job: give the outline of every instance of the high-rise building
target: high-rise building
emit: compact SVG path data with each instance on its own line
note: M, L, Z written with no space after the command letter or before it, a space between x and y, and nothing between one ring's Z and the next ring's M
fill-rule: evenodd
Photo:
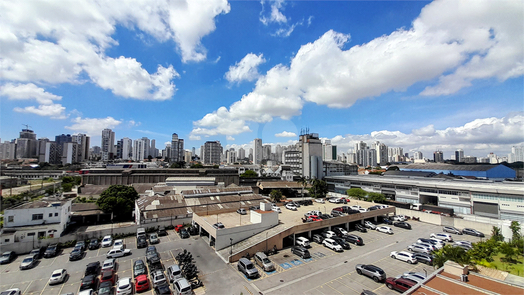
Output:
M355 152L362 149L366 149L367 148L367 144L365 142L361 141L355 144Z
M102 131L101 146L101 157L102 161L106 161L111 160L114 158L116 151L114 150L115 142L115 133L110 129L105 129Z
M189 164L192 160L193 155L192 151L186 150L184 152L184 162L187 164Z
M47 138L42 138L38 139L38 162L47 162L45 161L46 145L48 141L49 143L49 139Z
M150 155L154 158L155 156L156 158L158 154L158 150L156 148L156 141L157 140L153 139L152 138L149 152L149 156Z
M0 159L11 159L11 160L15 159L16 149L16 145L15 141L10 141L12 142L6 141L4 143L0 143Z
M356 155L356 161L358 165L362 167L366 167L370 166L373 167L377 166L377 161L376 150L367 148L363 149L357 150Z
M331 143L331 140L326 139L323 144L322 151L322 157L324 161L330 161L334 158L333 157L332 153L333 151Z
M253 152L253 148L251 148L249 149L249 153L248 157L249 161L253 162L254 164Z
M90 141L90 137L85 134L77 134L72 136L72 142L74 142L78 144L78 153L77 158L78 162L84 162L89 160Z
M373 143L372 148L375 149L376 153L376 163L379 165L386 165L386 164L388 161L388 147L383 143L379 143L381 142L377 141Z
M143 138L135 140L133 143L132 148L132 157L134 161L143 161L143 160L148 158L148 154L150 141L147 137L143 137Z
M227 152L226 161L228 164L232 164L236 162L237 162L237 160L236 151L232 148L229 150L225 152Z
M260 164L263 159L263 154L262 139L256 138L253 142L253 164Z
M37 150L38 144L36 138L36 134L31 130L27 129L23 129L20 133L19 137L16 141L16 146L15 155L17 159L28 158L37 158L38 154Z
M244 160L246 157L245 153L245 149L241 147L240 149L239 147L238 154L238 159L240 160Z
M184 141L183 139L179 139L178 135L174 132L172 135L171 145L170 158L170 162L173 163L177 162L184 161Z
M221 154L222 156L223 150L220 141L208 141L204 143L203 162L206 164L220 164Z
M520 162L524 162L524 146L512 146L511 152L512 153L508 154L508 163Z
M444 158L443 153L442 151L435 151L434 154L434 161L435 163L439 163L444 162Z
M423 160L423 153L419 151L415 151L417 152L414 152L414 160Z
M271 145L264 145L263 148L263 160L267 160L271 159Z
M388 158L389 162L396 162L403 161L405 156L402 147L388 147Z
M300 135L299 140L299 149L302 153L302 176L308 178L322 178L323 165L322 158L322 144L317 133L306 134Z
M455 151L455 161L459 163L465 162L464 161L464 151L461 149L457 149L459 150Z

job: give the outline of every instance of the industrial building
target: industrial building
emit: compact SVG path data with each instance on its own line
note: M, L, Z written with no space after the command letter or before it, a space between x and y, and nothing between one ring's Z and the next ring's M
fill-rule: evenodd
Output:
M457 176L474 177L484 179L500 180L516 178L516 171L503 165L491 165L487 164L471 165L436 164L427 163L423 164L412 164L403 167L399 166L400 171L410 171L433 172L437 174L448 174Z

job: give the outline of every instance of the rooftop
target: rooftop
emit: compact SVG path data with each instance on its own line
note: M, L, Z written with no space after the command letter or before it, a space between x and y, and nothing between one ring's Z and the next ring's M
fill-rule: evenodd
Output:
M405 166L401 166L400 169L407 169L430 170L453 170L460 171L458 170L467 171L487 171L494 168L498 166L498 165L481 164L463 165L444 164L432 163L426 163L424 164L412 164Z
M59 207L63 205L69 201L70 200L65 200L51 199L47 200L41 199L35 201L23 204L13 208L8 209L8 210L29 209L36 208L55 207Z

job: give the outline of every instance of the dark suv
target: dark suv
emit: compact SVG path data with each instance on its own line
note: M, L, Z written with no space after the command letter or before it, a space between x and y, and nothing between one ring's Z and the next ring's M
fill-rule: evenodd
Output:
M94 262L90 263L86 266L85 275L86 276L93 274L94 275L98 275L101 268L100 263L100 262L96 261L98 262Z
M483 233L478 231L474 229L468 228L464 228L462 231L463 234L475 236L480 237L485 237L485 235Z
M382 281L386 279L386 273L380 268L376 266L372 265L357 264L356 266L356 270L359 275L365 275L371 278L376 282L378 282Z
M396 290L402 292L404 292L408 290L415 285L416 285L416 282L407 279L401 278L396 278L390 277L386 279L385 283L388 288L392 290Z
M361 246L364 245L363 239L360 237L356 235L350 234L348 234L342 237L343 238L348 242L353 243L353 244Z
M345 250L350 250L351 248L350 244L346 242L343 238L337 237L331 237L331 239L332 239L338 244Z
M304 259L311 258L311 256L309 252L306 248L299 246L294 246L293 248L292 246L291 252L296 255Z
M44 253L44 258L50 258L54 257L58 254L59 250L59 248L58 244L52 244L47 247Z

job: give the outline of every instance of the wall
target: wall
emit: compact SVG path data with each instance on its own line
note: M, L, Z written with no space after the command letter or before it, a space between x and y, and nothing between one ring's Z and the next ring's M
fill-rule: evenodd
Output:
M419 221L437 225L442 225L442 216L440 215L435 214L425 213L421 211L410 210L401 208L396 208L396 214L399 215L403 215L411 217L416 217L421 219Z

